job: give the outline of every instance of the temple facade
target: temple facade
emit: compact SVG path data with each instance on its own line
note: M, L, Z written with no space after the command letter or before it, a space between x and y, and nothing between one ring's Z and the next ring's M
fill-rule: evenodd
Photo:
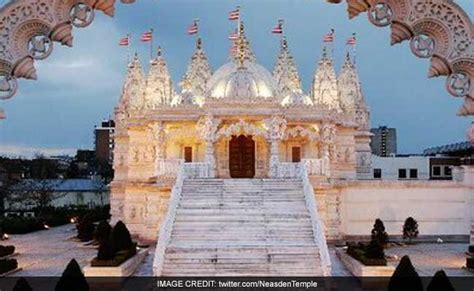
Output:
M299 178L303 166L310 177L324 179L351 180L369 178L371 174L371 163L369 121L369 109L364 99L354 62L348 54L340 71L336 74L332 57L325 47L317 65L309 93L303 90L299 74L285 37L281 41L279 53L272 73L258 63L241 24L235 49L228 62L213 72L210 67L201 39L197 39L196 48L180 84L181 90L177 94L161 49L150 63L149 73L145 75L137 55L130 64L120 99L115 109L116 128L114 161L115 179L112 185L112 210L114 219L121 219L127 222L135 234L154 239L167 207L170 192L182 163L185 178Z

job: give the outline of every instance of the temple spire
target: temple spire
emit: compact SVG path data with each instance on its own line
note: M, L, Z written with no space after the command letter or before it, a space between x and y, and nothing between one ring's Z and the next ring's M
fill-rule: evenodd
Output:
M280 42L280 51L272 73L279 87L281 94L283 97L282 105L297 104L302 104L311 105L312 103L311 99L303 94L300 77L293 57L289 49L288 41L284 35Z
M323 49L322 56L318 63L318 66L314 75L311 91L311 97L316 104L319 104L335 110L340 111L340 101L338 97L337 80L336 74L334 68L332 57L328 53L326 45Z
M162 54L162 50L160 46L158 46L156 57L150 61L150 67L147 79L145 97L145 107L149 109L153 109L159 106L172 104L171 103L172 98L177 94L175 93L172 80L170 76L166 62Z
M172 102L172 105L185 104L203 104L208 82L211 77L212 73L208 62L208 58L203 49L202 38L197 38L195 51L192 56L186 71L180 83L181 89L181 94L175 96Z
M356 66L348 51L346 57L338 77L338 94L340 101L342 110L347 113L354 114L359 127L364 129L368 129L368 118L369 111L362 92L357 71Z
M237 39L233 40L234 42L234 46L236 46L236 50L233 56L234 61L241 67L243 67L246 60L247 61L255 62L255 56L251 48L250 43L246 35L245 31L245 27L243 22L240 22L239 27L237 31Z
M120 99L117 108L124 111L134 110L138 110L142 108L144 96L145 79L141 64L136 52L132 60L128 65L127 73L124 82Z

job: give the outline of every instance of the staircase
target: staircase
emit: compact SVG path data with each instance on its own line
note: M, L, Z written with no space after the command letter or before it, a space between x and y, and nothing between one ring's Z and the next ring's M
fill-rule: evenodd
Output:
M315 242L310 216L305 203L302 181L297 179L184 179L181 198L179 202L169 243L166 247L161 276L323 276L319 250Z

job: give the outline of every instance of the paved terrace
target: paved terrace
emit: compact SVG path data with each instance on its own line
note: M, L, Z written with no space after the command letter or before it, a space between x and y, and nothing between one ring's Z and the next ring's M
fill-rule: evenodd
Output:
M79 242L68 238L76 234L75 226L71 224L23 235L10 235L10 240L2 242L2 245L13 244L19 254L16 258L22 270L11 276L60 276L69 261L74 257L83 268L96 254L96 249L85 247ZM404 254L409 255L418 272L422 276L432 276L437 270L444 269L449 276L474 276L474 274L462 268L465 263L465 257L464 253L467 249L467 244L453 243L445 244L417 244L406 247L402 246L392 247L386 250L387 255L397 255L400 259ZM333 268L333 276L351 276L348 271L339 260L335 254L335 249L330 246L330 251ZM134 276L151 276L154 251L154 247L149 249L149 254ZM396 265L399 261L389 261L390 264Z

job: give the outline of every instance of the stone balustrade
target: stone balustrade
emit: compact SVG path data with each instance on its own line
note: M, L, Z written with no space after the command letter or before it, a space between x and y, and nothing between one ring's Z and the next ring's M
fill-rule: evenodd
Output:
M310 175L329 176L329 160L325 159L303 159L300 163L284 162L279 162L277 165L277 169L275 178L300 178L301 176L303 166L306 170L306 174Z
M156 170L157 176L174 177L176 177L179 170L180 166L183 162L183 160L179 159L158 159L156 163L157 167Z
M209 164L207 163L200 162L196 162L194 163L184 163L183 165L184 173L184 177L187 179L210 178L212 178L210 171L211 169Z

